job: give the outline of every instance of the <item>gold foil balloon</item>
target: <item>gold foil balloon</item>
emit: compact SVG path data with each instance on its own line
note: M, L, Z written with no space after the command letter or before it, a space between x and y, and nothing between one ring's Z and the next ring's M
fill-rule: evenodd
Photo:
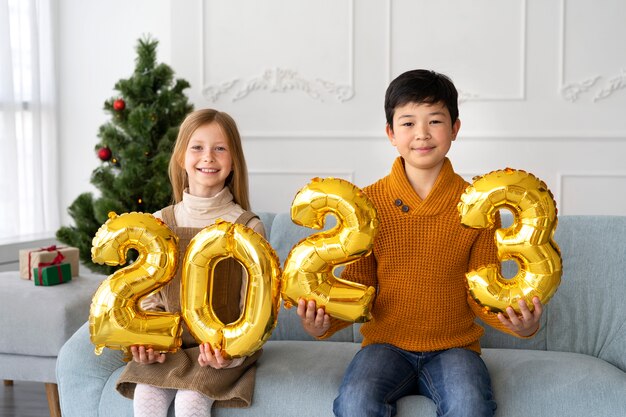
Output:
M188 247L183 264L181 302L182 313L191 333L199 343L209 342L214 349L221 350L223 355L230 358L248 356L260 349L269 337L276 324L280 300L279 286L280 282L280 265L274 250L263 237L246 226L218 220L215 224L204 229L193 238ZM248 275L247 293L242 313L238 320L226 325L220 321L212 307L211 296L214 270L217 262L229 257L233 257L242 264Z
M325 216L332 212L338 219L337 225L329 231L314 234L300 241L291 251L286 259L283 273L281 294L287 308L297 304L299 299L315 300L318 306L324 307L327 314L340 319L353 322L363 322L370 319L370 310L375 294L374 288L341 279L334 276L333 271L337 266L351 263L371 252L378 227L377 212L371 201L361 190L349 182L341 179L333 178L320 179L315 177L311 182L299 191L295 197L291 207L291 216L294 223L320 230L324 224Z
M557 222L557 209L552 195L545 183L527 172L506 168L474 179L473 184L466 189L458 206L462 224L474 228L485 228L494 226L494 215L500 208L508 208L513 214L514 219L511 226L505 229L498 229L495 236L500 261L515 260L520 265L516 276L507 280L500 274L500 265L486 265L466 274L470 295L483 307L485 315L493 315L504 311L509 305L519 312L518 300L523 299L532 310L532 298L537 295L543 304L547 304L559 286L562 270L560 251L553 238Z
M138 301L143 297L157 290L173 278L176 270L178 257L177 236L160 220L149 214L133 212L120 215L109 213L109 219L99 229L92 241L92 260L97 263L111 265L124 265L128 249L132 248L138 251L139 257L130 265L117 271L103 281L93 297L90 310L89 325L92 343L96 346L95 351L99 355L104 347L121 350L129 356L129 346L134 345L144 345L160 352L175 351L181 346L181 318L179 314L160 312L145 312L138 307Z

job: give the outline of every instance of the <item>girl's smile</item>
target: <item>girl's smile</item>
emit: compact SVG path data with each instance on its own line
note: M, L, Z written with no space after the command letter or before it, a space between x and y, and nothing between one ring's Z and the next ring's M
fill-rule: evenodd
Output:
M190 194L201 197L213 197L223 189L226 181L232 170L232 159L229 148L229 143L219 124L214 122L199 127L192 134L185 153L184 167L187 173Z

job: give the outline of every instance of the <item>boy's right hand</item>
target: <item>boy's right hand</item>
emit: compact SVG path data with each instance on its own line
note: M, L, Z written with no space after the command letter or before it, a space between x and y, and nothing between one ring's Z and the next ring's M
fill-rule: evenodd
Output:
M155 351L151 348L146 349L144 345L135 346L135 345L130 348L132 355L134 361L143 364L164 363L166 357L165 353L153 352Z
M330 327L330 317L323 308L317 308L314 300L307 301L303 299L299 299L298 303L297 312L298 316L301 318L301 322L304 329L308 334L314 337L320 337L328 331Z

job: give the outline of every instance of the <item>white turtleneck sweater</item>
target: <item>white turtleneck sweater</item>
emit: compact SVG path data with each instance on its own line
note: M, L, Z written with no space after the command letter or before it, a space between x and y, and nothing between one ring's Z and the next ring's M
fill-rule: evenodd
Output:
M221 218L226 221L233 222L244 212L243 208L233 201L233 197L228 187L225 187L213 197L199 197L189 194L187 188L183 193L183 200L174 206L174 213L177 226L182 227L187 227L202 228L214 224L216 220ZM262 223L259 219L255 218L250 221L248 227L265 237L265 230ZM153 214L156 217L162 219L161 209Z

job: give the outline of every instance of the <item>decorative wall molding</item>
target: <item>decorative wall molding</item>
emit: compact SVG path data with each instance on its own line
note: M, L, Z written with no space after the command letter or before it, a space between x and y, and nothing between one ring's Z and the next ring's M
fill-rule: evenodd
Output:
M565 78L565 48L566 36L565 32L566 24L566 0L560 0L560 33L559 52L560 80L559 84L560 94L563 99L572 103L578 100L581 95L592 93L595 86L600 85L599 80L608 79L594 95L592 101L595 103L610 96L617 91L626 88L626 71L623 67L620 73L613 76L609 75L599 74L594 75L584 80L567 82Z
M353 97L354 93L353 87L349 85L338 85L330 81L319 79L311 80L301 77L297 71L289 69L279 68L267 69L263 74L253 77L242 83L240 79L236 79L219 84L205 85L202 91L204 97L209 101L215 102L224 94L229 92L237 84L243 84L240 88L235 91L231 99L233 102L244 98L254 92L262 90L272 93L284 93L293 90L302 91L312 98L323 102L324 95L329 95L334 96L337 101L342 102L349 100Z
M251 203L255 210L262 211L271 211L275 212L288 211L296 194L300 190L314 178L322 178L331 177L344 179L354 184L355 172L344 170L335 170L326 168L324 169L297 169L293 170L289 169L268 170L250 169L249 174L250 191Z
M607 83L594 97L594 102L608 97L616 91L626 88L626 70L622 69L620 74L616 76L609 79Z
M561 86L561 94L565 100L572 102L572 103L576 101L582 93L588 92L596 83L602 76L595 76L593 77L578 83L572 83L566 84Z
M584 172L557 172L557 184L556 188L559 194L555 194L555 199L557 203L557 208L560 212L564 212L563 205L563 193L564 181L568 178L622 178L626 181L626 172L602 172L598 171L594 172ZM626 214L626 210L625 210L623 214Z
M528 31L527 6L527 0L520 0L521 4L521 25L523 32L520 37L521 38L520 53L521 68L520 85L520 89L518 95L508 96L500 96L486 93L458 90L458 99L459 103L471 101L521 101L526 100L526 96L527 46L526 40ZM387 0L386 7L387 41L387 63L386 67L387 77L387 83L392 82L392 42L391 29L393 25L392 18L392 0Z
M348 26L347 24L349 57L348 80L344 83L323 79L319 77L313 78L301 75L298 71L291 68L282 68L278 66L264 70L263 73L246 77L242 76L226 81L215 82L206 79L205 59L206 49L203 44L206 37L206 26L204 20L206 8L206 1L201 1L200 23L201 27L200 54L202 85L202 95L207 101L214 102L233 90L231 98L233 102L243 99L256 92L263 91L270 93L286 93L294 91L304 92L309 98L324 102L324 97L329 96L342 103L353 98L354 94L354 29L355 25L354 0L348 0L349 13Z

